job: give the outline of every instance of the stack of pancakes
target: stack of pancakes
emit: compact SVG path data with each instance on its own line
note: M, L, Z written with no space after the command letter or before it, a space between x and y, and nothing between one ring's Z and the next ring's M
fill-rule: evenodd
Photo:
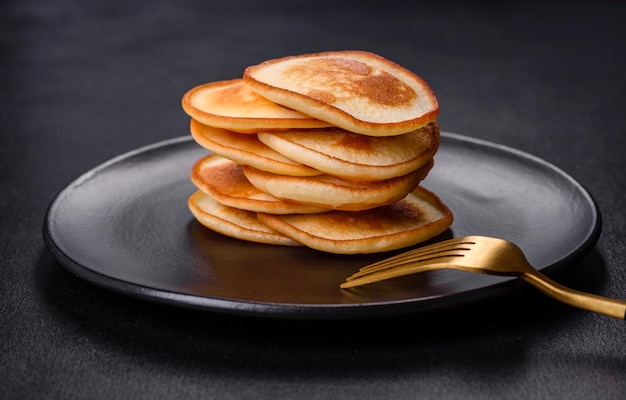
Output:
M452 222L452 214L436 195L419 186L432 167L440 139L437 121L439 106L433 91L420 77L383 57L364 51L335 51L274 59L246 68L242 78L204 84L187 91L182 100L183 109L191 118L190 130L195 142L210 151L193 165L190 178L199 190L189 198L189 209L199 222L212 230L231 237L261 243L308 247L327 252L344 254L369 253L398 249L424 241L445 231Z

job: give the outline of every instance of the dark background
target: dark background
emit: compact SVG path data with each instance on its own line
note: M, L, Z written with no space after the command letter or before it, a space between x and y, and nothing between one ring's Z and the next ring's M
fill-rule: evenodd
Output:
M626 184L626 4L618 1L463 2L347 1L153 1L3 0L0 7L0 398L152 399L237 398L367 399L371 398L622 399L626 393L626 323L561 305L529 288L483 304L471 304L443 312L370 321L299 322L219 315L150 303L115 294L82 281L61 267L45 248L41 228L48 205L54 195L79 174L119 154L147 144L188 134L188 119L179 105L185 90L205 82L240 77L244 67L273 57L336 49L361 49L378 53L420 74L440 98L440 129L516 147L555 164L584 185L595 198L602 213L603 227L598 243L587 257L554 277L570 287L626 300L626 217L624 211Z

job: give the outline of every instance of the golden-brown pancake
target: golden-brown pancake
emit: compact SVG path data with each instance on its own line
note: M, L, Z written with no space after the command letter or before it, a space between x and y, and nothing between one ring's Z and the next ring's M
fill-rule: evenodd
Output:
M226 206L216 201L208 195L201 191L197 191L189 197L188 202L189 209L198 222L210 229L214 231L230 237L255 242L268 244L292 246L297 246L302 245L297 242L269 228L265 225L260 223L256 213Z
M255 133L258 129L267 130L281 130L286 129L328 127L329 124L272 102L260 96L249 88L241 79L230 80L207 83L193 88L186 92L182 99L182 106L185 112L193 118L207 125L218 127L244 133Z
M245 69L243 79L253 90L269 100L353 132L374 136L385 136L401 134L418 129L436 120L439 112L439 104L433 91L424 80L414 73L376 54L362 51L333 51L272 59Z
M317 130L304 130L273 133L259 132L257 135L260 141L283 155L289 158L341 179L360 182L384 180L404 175L422 166L432 159L438 148L440 140L439 129L437 123L431 123L425 127L405 134L385 137L368 136L350 132L339 128L329 128Z
M266 171L281 174L297 176L309 176L320 175L322 172L292 160L282 155L261 142L259 140L256 134L244 134L205 125L192 118L190 125L190 130L193 138L198 144L214 153L242 164L251 166Z
M213 154L203 157L193 165L190 176L191 180L199 189L208 194L213 198L224 205L250 211L278 214L305 213L316 213L329 211L328 209L280 200L271 195L261 191L254 187L243 174L241 165L231 160Z
M311 248L331 253L346 254L373 253L397 249L423 242L444 232L451 224L453 220L452 214L436 195L419 186L405 198L393 204L369 210L355 212L337 211L313 215L284 215L258 214L258 219L267 226Z
M404 197L415 188L428 173L434 163L431 159L425 166L404 176L376 182L349 182L327 175L308 177L298 177L274 174L258 170L247 166L242 167L244 174L254 187L262 191L270 194L277 198L289 201L337 210L355 211L373 208L394 202Z
M322 251L340 254L374 253L407 247L439 235L452 224L453 215L436 195L419 186L432 167L440 142L438 101L428 84L413 72L373 53L362 51L333 51L279 58L245 68L243 78L209 83L192 88L182 98L183 109L191 118L190 130L195 141L212 153L198 160L192 168L190 178L199 190L188 198L189 209L201 224L221 234L248 241L278 245L305 246Z

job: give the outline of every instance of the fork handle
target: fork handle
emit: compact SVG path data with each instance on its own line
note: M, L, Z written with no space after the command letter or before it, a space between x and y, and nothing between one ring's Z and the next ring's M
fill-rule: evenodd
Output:
M626 319L626 302L576 290L566 287L554 281L539 271L524 272L519 278L534 286L541 291L551 297L566 304L583 309L617 318L622 320Z

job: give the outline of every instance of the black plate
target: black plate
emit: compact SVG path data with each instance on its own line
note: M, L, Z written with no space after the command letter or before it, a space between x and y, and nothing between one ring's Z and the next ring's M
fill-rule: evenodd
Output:
M440 271L383 282L349 290L341 290L338 285L361 266L392 254L346 256L327 254L309 249L256 244L225 237L207 230L195 221L187 208L186 200L195 189L188 179L191 164L207 153L188 136L154 144L120 156L82 175L60 192L50 205L44 224L44 239L52 254L66 268L89 282L123 293L161 302L225 313L301 319L360 318L440 309L496 295L511 286L512 279L451 271ZM600 215L594 200L579 183L549 163L514 149L449 133L442 133L442 140L434 168L424 182L424 186L438 194L456 215L452 228L436 240L473 234L501 237L515 242L524 250L530 262L545 272L565 266L584 255L596 242L600 229Z

